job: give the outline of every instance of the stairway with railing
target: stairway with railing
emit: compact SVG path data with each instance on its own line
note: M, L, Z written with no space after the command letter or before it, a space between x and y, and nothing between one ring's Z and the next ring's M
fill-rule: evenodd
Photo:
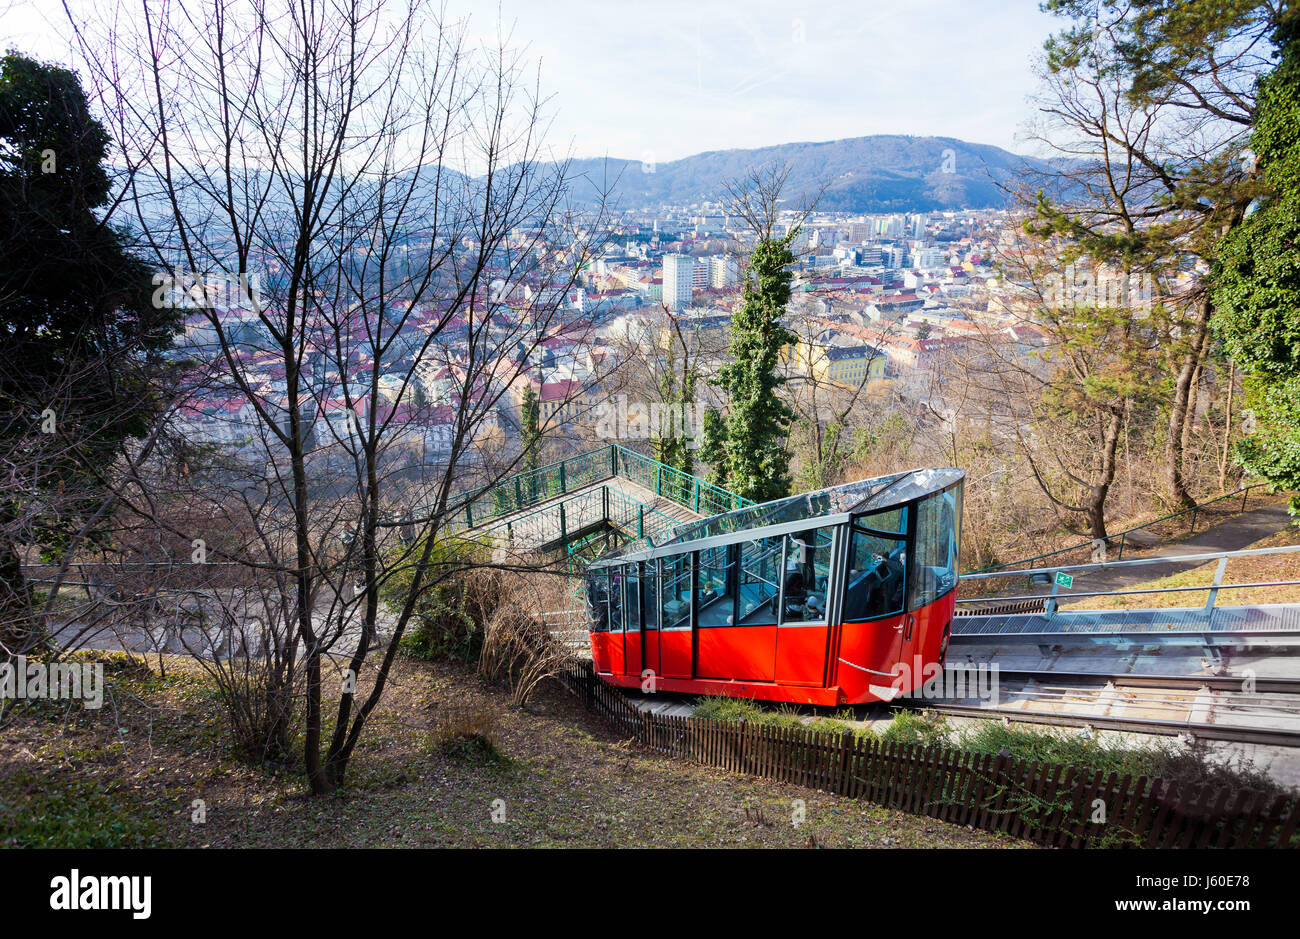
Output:
M458 529L501 538L510 545L541 550L565 547L590 539L594 532L613 530L625 537L643 537L690 520L751 505L747 499L618 444L610 444L507 478L466 500Z

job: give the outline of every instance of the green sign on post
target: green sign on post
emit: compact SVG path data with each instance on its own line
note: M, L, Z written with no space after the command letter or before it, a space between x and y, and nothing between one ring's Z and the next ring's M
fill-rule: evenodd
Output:
M1058 587L1071 588L1073 584L1073 577L1069 574L1061 571L1057 571L1055 577L1055 582Z

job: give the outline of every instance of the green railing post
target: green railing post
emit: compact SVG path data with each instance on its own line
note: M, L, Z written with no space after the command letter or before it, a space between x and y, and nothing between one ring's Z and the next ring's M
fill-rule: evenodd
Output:
M613 477L618 475L618 463L617 444L609 444L610 460L610 476Z
M644 506L638 506L638 519L637 532L638 538L644 537Z
M466 509L467 527L473 527L472 516L472 501L466 503Z
M700 510L701 488L701 482L698 477L694 477L694 511L698 514Z
M1126 541L1126 536L1127 532L1123 532L1121 535L1121 541L1120 543L1118 560L1122 560L1123 556L1124 549Z
M561 542L563 543L567 543L567 535L566 516L564 504L560 502L559 506Z
M559 467L560 475L560 491L562 495L567 493L566 474L566 462L561 462Z
M516 508L522 508L523 503L521 485L520 476L516 474L514 481L514 486L516 502Z
M656 460L655 473L655 492L656 496L662 495L661 466Z

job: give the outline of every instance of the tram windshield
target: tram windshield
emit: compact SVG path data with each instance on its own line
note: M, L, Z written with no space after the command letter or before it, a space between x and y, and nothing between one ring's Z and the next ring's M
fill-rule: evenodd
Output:
M915 574L909 589L909 607L914 609L928 604L955 587L957 580L959 533L962 494L960 486L922 498L917 507L916 557L914 567Z
M843 617L847 621L863 620L900 613L904 607L907 562L907 507L862 517L852 525Z

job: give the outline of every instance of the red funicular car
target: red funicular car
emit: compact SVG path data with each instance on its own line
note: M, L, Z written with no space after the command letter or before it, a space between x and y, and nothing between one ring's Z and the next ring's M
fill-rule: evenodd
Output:
M590 638L596 670L603 680L617 686L828 705L888 700L911 691L938 673L947 649L957 587L963 470L941 468L915 470L853 483L744 508L680 526L625 545L589 564L585 576Z

